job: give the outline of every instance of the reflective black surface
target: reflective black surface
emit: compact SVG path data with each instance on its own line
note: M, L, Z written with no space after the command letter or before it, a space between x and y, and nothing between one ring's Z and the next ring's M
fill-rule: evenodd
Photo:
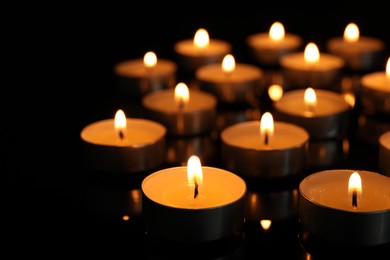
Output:
M113 20L94 14L77 14L71 19L58 21L57 32L44 28L41 49L49 57L41 72L43 84L26 85L9 91L13 105L5 106L1 141L2 211L2 248L14 256L33 256L46 258L85 256L91 258L107 255L112 259L211 259L329 259L360 257L367 259L390 259L390 246L386 245L370 248L346 248L316 239L301 229L296 210L297 187L301 178L319 170L340 168L378 171L378 135L390 129L390 115L365 114L359 100L358 78L367 72L345 71L345 75L355 80L352 89L358 100L350 116L350 123L347 136L341 140L312 140L308 164L298 178L262 181L248 179L248 209L242 236L200 245L187 245L154 237L145 231L142 216L140 186L143 178L157 169L129 175L94 172L83 166L80 132L83 127L95 121L113 117L118 108L124 109L129 117L143 117L145 113L139 101L118 92L112 66L123 60L142 57L147 50L154 50L159 57L175 59L172 49L173 43L184 38L191 38L196 29L203 27L208 29L211 37L226 39L233 44L236 61L256 64L266 71L277 72L279 68L267 68L257 64L248 54L244 39L250 34L268 30L273 21L280 20L285 24L286 30L301 34L306 41L317 41L321 51L327 38L341 35L347 22L356 21L361 28L361 33L384 39L390 46L386 16L363 13L325 12L319 15L310 14L302 15L270 10L259 14L183 14L157 15L147 24L142 17L114 16ZM217 127L214 132L186 138L167 137L166 163L159 168L183 165L190 154L198 154L204 165L221 167L219 134L225 126L242 121L256 119L266 110L272 110L272 102L263 91L253 103L218 107ZM177 78L191 85L194 80L191 75L180 73ZM264 218L272 220L271 227L266 231L258 221ZM376 68L384 70L384 62ZM384 60L390 55L388 47ZM268 208L262 209L263 202Z

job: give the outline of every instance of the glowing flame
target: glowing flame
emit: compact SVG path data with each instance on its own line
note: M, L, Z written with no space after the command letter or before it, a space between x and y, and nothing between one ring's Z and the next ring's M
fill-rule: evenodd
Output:
M312 42L308 43L304 51L304 57L306 62L311 63L316 63L320 59L320 55L319 50L316 44Z
M125 114L123 110L120 109L116 112L114 121L115 129L118 133L120 138L122 139L124 138L124 134L126 130L127 124L126 118Z
M317 104L317 99L316 94L314 90L314 89L309 87L309 88L306 89L304 95L304 100L305 104L307 107L309 112L314 112Z
M261 118L260 127L260 133L261 143L267 145L269 144L273 135L274 131L274 123L272 114L269 112L265 112Z
M343 94L344 100L351 106L349 107L354 107L356 100L355 94L351 92L347 92Z
M235 60L232 54L226 54L222 62L222 70L226 73L231 73L235 68Z
M154 67L157 63L157 57L155 53L151 51L147 52L144 56L144 60L143 58L144 64L145 66L149 68Z
M390 57L389 57L387 62L386 69L386 74L388 79L390 79Z
M264 220L260 220L260 224L263 229L264 230L268 230L270 227L272 223L272 222L271 220L263 219Z
M362 183L360 175L356 172L353 172L350 177L349 179L348 186L348 192L351 198L353 207L357 207L358 201L358 197L361 195L362 191Z
M283 95L283 89L281 85L277 84L272 84L268 89L268 94L272 101L275 101L273 102L280 100Z
M178 105L179 107L183 107L189 100L189 90L186 84L182 82L181 82L176 85L174 93L175 101Z
M209 45L209 35L206 29L201 28L197 30L194 37L194 45L200 48L203 48Z
M203 181L202 165L201 164L199 157L195 156L197 155L193 155L188 159L187 166L187 175L188 183L194 185L202 185Z
M358 26L354 23L349 23L346 27L344 33L344 40L348 42L355 42L359 40L359 30Z
M285 31L283 25L279 22L274 22L271 27L269 33L270 40L271 39L275 41L279 41L283 39L285 35Z

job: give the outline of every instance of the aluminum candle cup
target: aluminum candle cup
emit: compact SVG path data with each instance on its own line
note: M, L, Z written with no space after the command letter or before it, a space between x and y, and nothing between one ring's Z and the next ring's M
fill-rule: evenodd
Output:
M268 145L263 144L260 137L260 121L249 121L235 124L224 129L221 133L221 151L222 161L227 169L236 173L242 176L258 178L277 178L297 175L302 173L305 165L307 144L308 144L309 136L306 130L298 126L289 123L279 122L274 122L274 132L272 139Z
M209 132L215 127L217 99L209 93L190 88L189 101L181 110L175 101L175 94L173 89L158 91L145 95L142 100L143 105L149 118L163 124L167 129L167 134L173 136L189 136Z
M187 167L182 166L164 169L156 172L146 177L142 183L142 212L147 232L156 236L171 240L187 243L201 243L214 241L236 236L241 234L244 221L244 214L246 187L245 181L235 174L225 170L211 167L202 166L203 176L203 183L199 190L198 196L194 199L194 185L189 185L187 179Z
M382 173L390 177L390 130L381 135L379 139L379 167L380 173Z
M119 173L123 173L140 172L156 168L164 162L165 148L165 142L166 128L159 123L145 119L133 119L127 118L127 128L124 134L125 138L121 140L114 128L114 119L109 119L103 120L90 124L82 129L81 134L81 138L83 142L83 150L85 166L92 170L97 171Z
M316 237L336 244L354 246L370 246L390 243L390 178L386 176L373 172L365 171L355 171L360 175L361 181L361 192L355 197L356 205L354 208L354 193L349 192L348 188L351 175L354 171L341 169L342 170L328 170L315 173L310 175L303 179L299 186L300 197L299 202L299 220L303 228Z
M132 97L138 98L143 96L148 93L158 90L172 88L176 83L177 64L172 61L161 59L158 61L154 67L149 67L145 66L142 59L123 61L115 65L114 72L117 78L117 84L120 91Z
M300 126L304 128L308 131L311 138L317 139L341 137L345 135L348 128L349 120L349 115L352 107L346 102L342 95L328 90L316 89L317 104L315 108L312 112L305 103L305 90L301 89L285 92L280 100L274 103L275 112L275 116L278 120L292 123Z
M275 191L262 191L248 190L246 198L245 218L249 220L255 221L264 220L283 220L292 218L297 217L298 207L298 200L299 196L297 188L289 190Z
M197 70L195 76L199 84L200 89L211 93L216 96L219 102L232 103L247 102L256 97L256 93L262 92L264 75L263 71L258 67L248 64L241 64L239 63L235 65L235 69L230 73L223 71L221 64L212 64L203 66Z

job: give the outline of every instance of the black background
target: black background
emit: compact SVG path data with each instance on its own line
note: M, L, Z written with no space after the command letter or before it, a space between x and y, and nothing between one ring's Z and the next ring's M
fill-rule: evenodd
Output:
M147 50L154 50L158 57L173 59L173 44L179 40L192 37L199 27L207 28L211 38L219 38L231 42L237 62L250 62L245 41L250 34L267 31L274 21L281 21L287 31L301 35L306 42L313 41L318 44L320 51L324 50L327 38L343 35L344 27L350 22L357 22L361 34L379 38L385 40L387 57L390 53L390 22L383 6L372 3L369 9L352 2L333 4L329 6L309 4L304 9L286 7L280 11L278 6L255 6L241 10L187 12L195 2L190 2L181 10L167 12L149 13L148 7L92 6L82 8L77 6L56 6L48 11L30 12L27 8L6 22L5 41L10 44L8 51L10 58L6 72L11 81L3 86L2 103L1 154L0 167L3 185L2 226L3 246L16 256L23 255L55 258L62 254L96 256L103 253L124 254L126 258L136 259L131 251L139 252L143 245L134 223L127 224L91 214L85 200L86 188L88 181L82 166L81 155L80 131L86 125L97 120L111 118L120 105L127 101L117 93L113 71L114 64L123 60L142 57ZM355 162L368 170L376 169L375 157L373 162ZM358 157L372 159L369 155Z

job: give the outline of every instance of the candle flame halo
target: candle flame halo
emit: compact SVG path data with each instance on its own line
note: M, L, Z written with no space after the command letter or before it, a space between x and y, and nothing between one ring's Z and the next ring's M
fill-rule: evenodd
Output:
M124 138L124 134L126 130L127 126L127 123L126 116L123 110L122 109L118 109L115 115L114 124L116 132L117 131L121 138L122 139Z
M360 34L358 26L354 23L349 23L346 27L344 33L344 40L347 42L356 42L359 40L359 36Z
M176 86L175 88L174 95L175 101L177 104L179 108L184 107L184 105L188 103L189 101L190 96L189 94L189 90L188 86L184 83L183 82L179 82Z
M270 28L269 35L270 39L274 40L275 41L279 41L283 39L284 39L285 33L284 27L282 23L278 22L274 22L271 26Z
M157 58L156 54L152 51L148 51L144 56L144 57L143 61L145 66L149 68L156 66L157 62Z
M231 73L235 68L235 59L233 55L231 54L226 54L222 62L222 70L226 73Z
M192 185L196 185L195 184L199 185L199 186L203 184L203 175L202 166L199 157L195 155L193 155L188 159L187 166L187 175L188 183Z
M386 68L386 74L388 79L390 79L390 56L387 61Z
M194 45L198 47L199 48L204 48L208 46L210 41L209 36L209 35L206 29L202 28L201 28L197 30L194 37Z
M305 90L304 97L304 101L308 111L309 114L314 113L317 103L317 97L314 89L310 87L309 87Z
M281 85L277 84L272 84L268 89L268 94L271 99L271 100L275 102L280 100L282 98L283 94L283 89Z
M315 63L319 61L320 57L319 49L318 48L316 44L312 42L311 42L307 44L304 51L304 58L306 62L311 63Z
M260 123L260 132L261 144L265 144L265 145L269 144L274 133L274 122L272 114L270 112L266 112L262 115Z
M272 223L272 221L267 219L262 219L261 221L260 219L260 224L263 229L264 230L268 230L270 227Z

